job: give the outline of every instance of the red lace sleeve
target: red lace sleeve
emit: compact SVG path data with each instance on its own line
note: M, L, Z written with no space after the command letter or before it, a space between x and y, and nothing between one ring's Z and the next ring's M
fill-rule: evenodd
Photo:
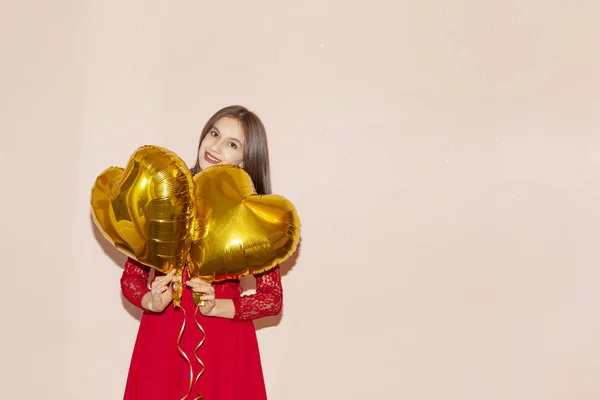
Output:
M239 321L247 321L269 316L276 315L281 312L283 300L283 293L281 281L280 268L278 266L266 273L256 276L256 294L248 295L233 300L235 311L234 320Z
M126 262L122 276L120 280L122 293L127 300L137 307L142 308L141 302L144 295L151 290L148 287L149 267L145 266L134 259L128 258L127 262Z

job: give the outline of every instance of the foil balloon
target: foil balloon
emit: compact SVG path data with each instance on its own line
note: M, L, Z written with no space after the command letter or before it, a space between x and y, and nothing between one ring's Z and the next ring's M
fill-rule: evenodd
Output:
M266 272L293 254L297 247L299 239L300 223L297 213L293 205L283 197L276 195L257 195L250 176L242 169L231 165L218 165L209 167L194 177L194 199L196 211L197 224L190 252L190 262L188 266L189 277L197 277L210 282L239 278L245 275Z
M113 167L108 168L97 177L91 193L92 216L95 223L106 239L120 251L144 264L164 273L175 269L180 276L187 260L194 228L195 209L193 202L193 186L191 174L186 165L177 155L166 149L155 146L142 146L135 151L125 168ZM175 305L180 305L182 289L180 285L174 285L173 296Z

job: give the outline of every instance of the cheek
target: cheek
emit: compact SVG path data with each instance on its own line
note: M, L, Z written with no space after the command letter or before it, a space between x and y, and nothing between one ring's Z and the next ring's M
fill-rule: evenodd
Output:
M239 165L242 163L243 159L243 155L242 151L229 148L227 152L227 162L232 164Z
M211 139L210 135L207 135L202 141L200 144L199 150L205 148L210 145L210 139Z

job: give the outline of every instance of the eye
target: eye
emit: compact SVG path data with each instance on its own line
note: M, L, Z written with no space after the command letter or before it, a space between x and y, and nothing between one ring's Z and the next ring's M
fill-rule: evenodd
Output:
M236 149L238 148L238 145L236 143L232 142L228 142L228 144L231 148Z
M211 136L216 137L220 136L219 135L219 133L214 130L212 130L209 132Z

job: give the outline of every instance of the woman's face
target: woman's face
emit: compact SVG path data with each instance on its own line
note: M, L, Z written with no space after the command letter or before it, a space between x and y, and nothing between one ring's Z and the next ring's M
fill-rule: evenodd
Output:
M202 141L199 148L198 157L199 165L202 170L214 165L226 163L238 166L243 167L244 139L244 134L241 125L238 120L228 117L223 117L216 122Z

